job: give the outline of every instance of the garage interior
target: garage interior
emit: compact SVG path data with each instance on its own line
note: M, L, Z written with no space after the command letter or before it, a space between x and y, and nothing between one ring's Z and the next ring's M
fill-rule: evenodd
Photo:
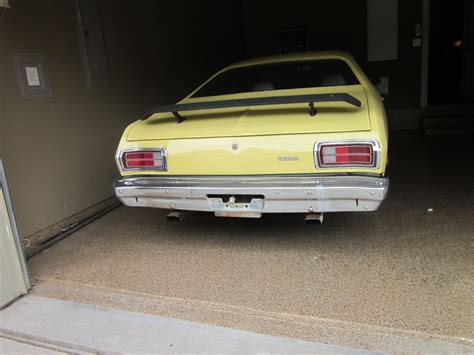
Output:
M386 1L395 20L395 47L378 50L372 11L372 0L318 2L247 0L188 2L85 0L9 0L10 8L0 10L0 144L18 225L33 285L31 294L189 320L256 332L363 349L393 351L424 340L471 349L474 332L474 263L472 255L474 244L474 178L473 139L474 117L473 1L409 0ZM370 78L376 78L386 106L390 131L389 166L391 189L380 210L373 213L340 213L327 215L322 226L306 225L301 215L269 215L257 220L216 218L210 214L193 212L178 224L166 220L166 211L118 206L110 186L118 174L114 160L115 150L124 128L152 106L176 102L219 69L238 60L283 52L332 49L350 51ZM47 85L38 92L24 90L20 68L34 62Z

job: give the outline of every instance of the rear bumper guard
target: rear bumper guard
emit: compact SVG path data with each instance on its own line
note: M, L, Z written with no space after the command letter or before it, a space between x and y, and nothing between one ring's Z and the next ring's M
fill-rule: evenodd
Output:
M121 200L124 205L134 207L150 207L176 210L205 211L225 215L239 214L286 213L336 212L355 211L376 211L388 192L389 182L388 178L359 176L324 176L288 175L286 176L258 176L196 177L128 177L117 180L114 184L115 195ZM240 202L244 196L250 199L245 202Z

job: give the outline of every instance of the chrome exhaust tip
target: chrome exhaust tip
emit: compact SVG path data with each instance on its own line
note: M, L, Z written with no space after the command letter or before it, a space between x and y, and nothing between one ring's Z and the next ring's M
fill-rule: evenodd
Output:
M178 222L184 220L188 212L186 211L173 211L169 213L168 213L167 217L168 221Z
M312 225L319 225L323 223L323 213L310 213L306 215L305 220L306 223Z

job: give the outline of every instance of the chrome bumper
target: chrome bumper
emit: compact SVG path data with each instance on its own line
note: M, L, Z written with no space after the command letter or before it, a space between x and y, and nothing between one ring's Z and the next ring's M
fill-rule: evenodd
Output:
M359 211L376 211L387 194L389 183L387 178L356 176L326 176L288 175L286 176L273 176L189 177L131 177L118 180L114 182L114 190L116 195L125 205L135 207L149 207L182 210L214 212L221 215L246 214L257 216L262 213L297 213ZM251 196L251 200L238 203L239 196ZM233 198L229 200L229 196L238 198L236 203Z

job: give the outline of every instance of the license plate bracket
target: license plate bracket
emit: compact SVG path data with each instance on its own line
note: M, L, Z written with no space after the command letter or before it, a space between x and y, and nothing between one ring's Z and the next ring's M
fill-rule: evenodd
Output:
M265 203L264 197L259 195L252 196L244 195L209 195L208 198L211 208L216 211L229 212L258 212L263 211Z

